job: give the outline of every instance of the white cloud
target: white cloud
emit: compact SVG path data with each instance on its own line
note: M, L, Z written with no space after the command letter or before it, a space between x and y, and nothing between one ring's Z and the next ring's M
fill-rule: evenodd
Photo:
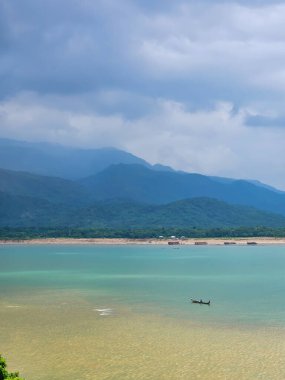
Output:
M24 3L13 0L3 0L0 4L0 81L0 136L37 141L42 140L87 147L113 145L130 151L154 163L158 162L171 165L176 168L215 175L254 178L285 188L285 153L282 145L285 135L285 130L269 124L270 116L280 127L284 118L285 74L285 4L281 2L239 1L171 1L167 1L111 0L65 0L40 3L36 0L28 0ZM268 117L262 127L248 127L245 122L248 115Z
M48 141L77 146L91 147L114 146L127 150L153 163L160 163L172 166L177 169L207 174L243 178L252 178L261 180L285 189L285 164L284 149L285 129L277 128L251 128L246 126L245 121L248 111L244 109L234 113L231 103L219 102L213 109L205 110L190 111L182 104L171 100L157 99L155 111L139 118L130 120L120 115L103 115L96 111L62 109L57 103L53 104L45 99L38 97L34 94L22 94L21 96L11 99L0 104L0 132L2 136L35 141Z
M148 25L151 30L146 35L142 35L142 39L138 54L153 77L163 78L168 77L189 79L196 75L200 76L201 80L223 74L226 80L240 80L244 86L271 88L280 89L280 78L282 83L282 89L285 93L284 83L285 37L285 4L270 4L266 6L245 6L230 2L195 5L191 4L178 8L175 13L163 15L155 15L148 20Z

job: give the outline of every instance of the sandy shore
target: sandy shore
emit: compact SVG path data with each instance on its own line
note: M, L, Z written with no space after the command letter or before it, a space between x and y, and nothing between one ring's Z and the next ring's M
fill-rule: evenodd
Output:
M0 240L0 244L34 244L32 245L50 244L77 245L75 244L90 245L168 245L169 242L177 242L181 245L229 245L233 244L240 245L245 245L253 243L260 245L285 245L285 238L278 238L257 237L253 238L218 238L196 239L193 238L180 240L168 239L138 239L116 238L85 238L79 239L73 238L48 238L25 240Z

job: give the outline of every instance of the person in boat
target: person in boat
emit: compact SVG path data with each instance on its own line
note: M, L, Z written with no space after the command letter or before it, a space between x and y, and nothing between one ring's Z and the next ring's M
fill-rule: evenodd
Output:
M192 304L193 303L202 304L210 305L210 299L208 302L204 301L201 299L199 301L194 299L191 299Z

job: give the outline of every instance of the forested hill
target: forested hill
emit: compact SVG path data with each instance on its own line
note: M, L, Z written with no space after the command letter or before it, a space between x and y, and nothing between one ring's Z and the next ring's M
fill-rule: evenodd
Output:
M43 220L48 221L51 213L47 210L56 209L52 213L58 217L55 218L64 222L67 212L69 215L72 209L85 207L87 213L87 206L91 210L94 204L98 205L98 201L111 201L115 199L124 199L129 201L129 205L142 203L150 205L166 205L173 202L196 198L210 198L226 202L232 206L239 204L244 206L248 206L273 213L285 215L285 194L272 191L245 181L231 181L226 183L215 181L205 175L181 173L171 171L155 171L140 165L128 165L120 164L114 165L92 177L77 181L73 181L55 177L42 176L29 173L0 169L0 189L2 200L2 207L0 211L0 217L6 209L6 217L9 217L9 206L13 215L17 204L20 209L33 210L33 200L38 209L45 209L47 214L42 213L41 224ZM248 225L255 223L262 224L263 220L252 219L243 221ZM175 210L178 214L178 223L183 210ZM221 212L226 212L220 203ZM206 215L207 211L205 206L203 211ZM237 225L236 221L232 220L233 225ZM110 214L113 208L109 208ZM84 223L85 213L82 222ZM74 215L73 219L78 220ZM192 225L196 224L195 220Z
M226 182L217 181L208 176L197 174L163 171L154 171L140 165L128 165L120 164L118 165L113 165L96 175L79 181L80 184L86 187L93 195L97 199L125 198L141 202L157 204L162 204L184 199L199 197L208 197L217 199L234 204L246 205L273 212L280 213L285 215L285 193L279 193L243 180L233 180Z
M62 203L75 206L90 203L93 198L91 192L76 182L55 177L41 176L25 172L0 169L0 191L9 195L24 197L33 197L49 201L53 203Z
M90 207L81 209L76 215L78 219L79 225L91 226L97 223L104 227L119 228L148 228L171 227L187 227L210 228L224 227L255 226L285 227L285 217L280 215L265 212L246 206L236 206L228 204L224 202L209 198L194 198L161 205L150 205L127 201L105 201L99 202Z
M285 214L285 193L259 182L207 176L199 174L174 171L168 167L150 164L134 155L113 148L93 149L80 149L49 144L29 143L0 139L0 226L72 226L81 227L100 226L106 228L142 228L166 226L211 228L220 227L254 226L283 227Z
M57 204L37 198L13 195L0 192L0 226L13 227L66 227L89 228L104 228L125 229L176 227L214 228L248 226L285 227L285 216L265 212L246 206L234 206L218 200L206 198L197 198L175 202L164 205L150 205L129 201L118 200L106 201L99 201L88 206L77 208L63 204Z

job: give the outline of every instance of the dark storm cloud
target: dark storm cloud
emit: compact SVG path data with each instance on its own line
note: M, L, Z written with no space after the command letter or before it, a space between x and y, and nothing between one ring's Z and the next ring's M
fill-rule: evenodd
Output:
M204 1L198 2L172 1L110 1L66 0L42 2L35 0L20 1L14 0L3 0L1 4L1 47L2 53L0 69L2 86L0 90L2 98L20 91L36 91L40 93L61 93L72 94L105 89L118 89L137 93L152 97L165 97L193 103L199 106L206 104L210 105L218 99L226 99L240 104L250 98L255 90L250 84L244 86L245 77L231 64L235 61L235 49L242 49L241 46L234 47L231 56L227 52L227 39L229 44L236 39L244 40L244 31L240 32L234 25L231 31L227 21L217 20L224 7L220 5L216 10L213 4L223 4L219 1L214 2ZM223 46L213 47L213 35ZM210 44L205 43L208 27ZM207 11L211 3L212 15ZM163 65L170 66L167 70L163 70ZM248 71L252 64L249 58ZM225 60L221 59L224 50ZM243 10L236 8L235 13ZM250 26L246 33L250 35ZM254 4L258 2L252 1L247 3ZM161 68L158 60L162 60ZM208 59L209 65L204 66ZM201 60L202 67L198 68Z
M285 167L283 115L285 88L285 3L276 1L151 0L24 0L1 0L0 8L0 136L36 141L43 140L88 147L110 145L126 149L154 163L158 161L181 169L217 175L258 178L284 188Z
M129 17L128 9L113 6L110 13L104 2L72 1L56 1L40 2L31 0L26 2L16 1L5 1L2 5L2 14L6 14L6 22L2 24L4 40L2 44L3 52L1 70L1 82L3 83L4 91L35 90L39 92L70 93L76 93L109 86L123 86L124 83L132 81L134 69L130 69L131 56L129 54L129 45L133 43L127 31L126 21Z

